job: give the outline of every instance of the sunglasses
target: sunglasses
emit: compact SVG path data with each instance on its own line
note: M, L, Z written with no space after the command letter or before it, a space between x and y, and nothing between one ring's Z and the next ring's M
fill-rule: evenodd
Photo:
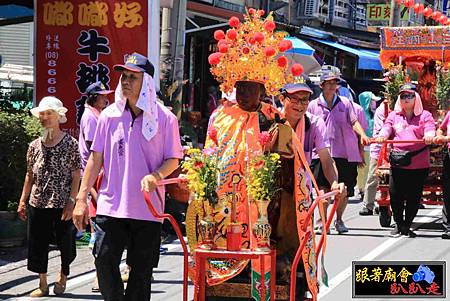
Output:
M404 93L400 95L400 99L405 100L411 100L415 98L415 94L409 93Z

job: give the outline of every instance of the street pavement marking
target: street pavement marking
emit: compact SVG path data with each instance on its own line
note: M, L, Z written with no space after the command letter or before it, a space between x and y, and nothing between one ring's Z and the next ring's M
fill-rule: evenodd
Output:
M318 299L323 298L348 278L351 277L352 271L352 267L351 265L341 272L329 281L329 286L321 286L320 292L318 295ZM365 256L358 260L360 261L371 261L373 260L388 249L405 238L407 236L402 236L397 238L390 238L384 242ZM430 212L424 216L419 218L415 223L419 224L423 224L429 222L431 217L439 214L443 211L440 207Z
M84 283L88 283L93 281L96 276L96 272L92 270L92 272L79 276L73 278L68 280L66 286L66 292L73 288L77 287ZM162 244L161 246L165 247L168 249L165 253L171 252L177 248L182 247L178 239L168 244ZM23 297L14 297L4 300L7 301L25 301L36 300L36 298L32 298L28 296ZM126 263L124 262L119 265L121 270L126 267ZM49 291L52 292L54 285L49 285ZM53 295L49 295L47 298L56 297ZM165 254L160 254L163 255Z

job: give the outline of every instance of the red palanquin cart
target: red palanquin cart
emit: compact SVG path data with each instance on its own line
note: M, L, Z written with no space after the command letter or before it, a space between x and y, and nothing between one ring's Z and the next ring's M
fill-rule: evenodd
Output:
M450 61L450 26L434 26L432 27L391 27L383 28L381 32L381 45L380 60L383 67L387 69L400 67L405 73L407 78L412 80L416 78L418 92L421 97L424 109L432 113L436 121L442 120L444 112L439 109L439 102L436 96L437 73L440 68L447 68ZM443 154L442 146L432 147L431 156L431 163L429 175L425 183L422 204L442 204L442 188ZM389 173L388 150L389 144L384 144L379 156L377 173L380 179L379 189L381 196L377 201L379 205L379 214L380 226L389 227L391 223L391 215L389 193ZM388 102L394 103L396 99L388 99ZM387 102L381 105L389 106ZM391 98L397 98L391 94Z

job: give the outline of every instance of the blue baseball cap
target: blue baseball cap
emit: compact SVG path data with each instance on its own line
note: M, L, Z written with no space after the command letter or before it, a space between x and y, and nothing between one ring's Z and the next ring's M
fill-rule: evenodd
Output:
M98 82L93 83L87 87L86 91L84 92L88 95L98 95L98 94L102 95L106 95L110 94L114 92L114 90L106 90L106 89L102 82L98 81Z
M407 92L411 93L415 93L416 91L416 86L414 84L410 83L407 83L403 84L400 88L399 93Z
M305 83L287 83L281 90L281 91L284 95L284 93L292 94L297 92L304 91L309 93L312 94L313 92L309 86Z
M148 58L140 54L135 52L133 54L125 56L124 64L118 64L114 65L114 70L120 72L121 72L125 69L134 72L144 72L148 74L153 77L155 69L153 65L148 59Z
M324 72L320 77L320 82L322 83L326 81L335 80L340 80L340 76L336 73L331 71L327 72Z

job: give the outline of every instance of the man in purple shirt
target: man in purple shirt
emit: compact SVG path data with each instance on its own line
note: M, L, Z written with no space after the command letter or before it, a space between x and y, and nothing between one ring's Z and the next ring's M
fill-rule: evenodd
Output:
M323 120L318 117L313 115L306 111L312 94L312 91L306 83L292 83L285 85L281 91L280 101L282 102L284 107L283 112L288 123L296 132L302 121L305 125L305 130L303 144L305 155L309 165L311 164L313 152L317 153L322 164L325 177L331 185L331 189L336 189L342 191L344 184L339 185L338 181L337 170L329 150L330 145L326 135L326 128Z
M313 153L317 153L323 168L323 173L328 182L331 183L331 189L338 190L342 195L346 195L344 183L338 183L338 176L336 167L329 150L330 146L326 133L326 129L324 121L318 117L307 112L307 108L312 94L312 91L303 79L299 79L297 83L292 83L285 85L281 92L280 100L284 105L283 113L288 123L294 130L300 140L303 140L303 145L306 158L309 164L311 164ZM303 122L305 130L303 139L300 135L299 130Z
M305 126L304 141L304 152L309 165L312 159L313 151L317 152L324 166L325 171L324 173L327 179L336 186L337 184L337 171L334 165L334 163L329 152L329 142L326 136L326 130L324 122L316 116L312 115L306 111L312 91L306 83L291 83L284 86L281 92L280 100L283 105L283 113L287 121L294 131L300 126L301 122L304 122Z
M78 229L82 229L87 218L87 193L93 185L102 165L104 169L104 175L98 195L97 218L97 237L94 252L100 290L105 300L149 300L151 293L151 280L153 269L157 264L159 257L161 226L162 221L151 214L146 205L142 191L149 192L153 205L158 212L164 212L164 188L157 185L160 180L169 175L176 169L183 154L179 134L177 117L157 101L155 83L152 77L154 68L147 58L136 52L126 58L125 64L113 66L115 70L122 73L115 94L115 102L103 111L99 117L97 129L91 149L92 153L88 161L74 211L74 224ZM126 244L128 248L127 261L131 268L125 296L119 268L122 255Z
M340 77L332 72L326 72L321 77L321 84L322 94L316 99L311 102L308 107L308 112L319 117L325 122L327 135L330 142L330 147L331 155L337 166L339 182L344 182L347 187L347 196L353 196L356 183L357 171L357 165L361 158L358 145L358 135L362 145L368 145L370 141L357 119L350 100L342 96L337 96L337 81ZM325 188L330 188L330 184L324 176L317 152L313 156L312 167L319 185ZM347 204L347 198L342 198L337 210L337 215L335 223L336 230L340 233L349 232L343 221L342 217Z

